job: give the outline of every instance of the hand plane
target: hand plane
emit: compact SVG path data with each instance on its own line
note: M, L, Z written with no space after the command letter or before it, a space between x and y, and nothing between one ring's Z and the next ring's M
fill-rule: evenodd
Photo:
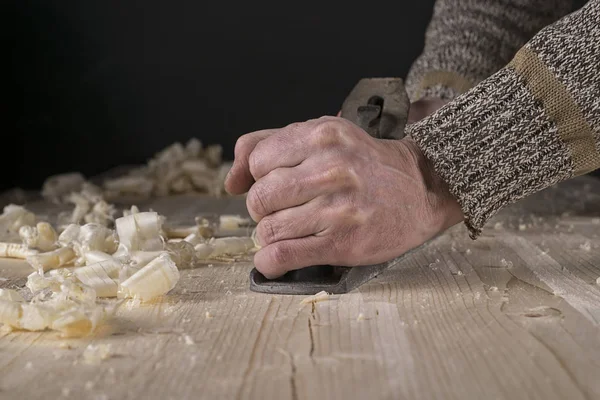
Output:
M402 139L404 135L404 129L407 121L410 104L402 79L396 78L366 78L359 81L345 100L342 107L341 117L349 120L359 126L373 137L383 139ZM257 292L276 294L287 294L310 295L323 291L333 294L339 294L348 292L379 275L383 271L395 265L409 253L406 253L400 257L385 263L375 265L351 267L325 265L311 266L289 272L277 279L269 280L262 275L258 270L253 269L250 274L250 290Z

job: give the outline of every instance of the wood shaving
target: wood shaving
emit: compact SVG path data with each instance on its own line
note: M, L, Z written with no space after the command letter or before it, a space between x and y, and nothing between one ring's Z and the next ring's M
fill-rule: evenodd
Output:
M108 359L112 356L110 344L89 344L84 351L82 356L85 364L92 365L98 365L103 361Z
M156 212L143 212L116 219L116 228L119 240L119 245L129 252L134 251L158 251L163 250L164 239L160 235L162 220Z
M21 294L14 290L10 289L0 289L0 300L4 300L14 302L24 302L25 300Z
M183 339L185 344L188 345L195 345L195 344L194 340L190 336L186 334L187 335L183 335Z
M32 331L41 331L47 329L59 331L64 337L85 336L91 333L114 311L114 307L106 307L96 302L96 296L94 291L81 284L68 272L38 278L42 281L34 285L28 280L27 287L31 289L34 295L30 303L4 300L0 301L0 323L13 328Z
M302 305L311 304L315 303L329 300L330 296L326 291L322 291L314 295L305 298L299 303Z
M20 241L19 231L21 227L35 225L36 221L36 218L34 214L21 206L13 204L9 204L3 208L3 212L0 216L0 239L6 241Z
M238 215L221 215L219 218L219 230L233 230L254 225L253 221L249 218Z
M26 245L15 243L10 243L0 242L0 258L8 258L25 259L30 256L34 255L38 253L38 251L33 249L29 249Z
M202 243L195 246L196 256L200 260L204 260L220 258L245 254L248 254L251 250L255 249L255 241L250 237L226 237L224 238L213 238L207 243Z
M156 258L119 285L118 298L129 298L138 299L142 301L148 301L154 298L165 294L174 288L180 277L179 272L174 262L169 254L165 252Z
M90 183L87 182L83 184L81 191L71 193L64 198L64 201L74 204L75 207L71 213L63 214L59 215L58 221L60 227L70 224L95 223L105 226L110 226L114 221L114 217L116 210L114 206L106 202L101 189Z
M48 252L35 254L27 257L27 262L37 271L45 272L50 270L67 266L76 258L76 254L71 247L64 247Z
M19 235L24 245L31 249L36 249L42 251L50 251L56 249L58 246L57 242L58 238L58 235L55 229L48 222L38 222L36 226L28 226L30 225L22 226L19 230Z

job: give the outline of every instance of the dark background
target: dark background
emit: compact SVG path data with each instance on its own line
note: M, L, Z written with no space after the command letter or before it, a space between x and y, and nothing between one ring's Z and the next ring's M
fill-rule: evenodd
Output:
M136 1L33 1L22 0L5 3L3 41L9 72L3 73L4 111L0 165L3 172L0 189L16 186L36 189L49 174L77 170L89 176L121 164L141 163L168 144L196 136L206 144L219 143L224 144L226 157L231 158L235 139L244 133L337 112L345 96L361 77L382 76L405 76L412 62L422 50L424 32L432 12L433 0L420 1L382 0L375 2L330 1L312 5L306 2L276 2Z

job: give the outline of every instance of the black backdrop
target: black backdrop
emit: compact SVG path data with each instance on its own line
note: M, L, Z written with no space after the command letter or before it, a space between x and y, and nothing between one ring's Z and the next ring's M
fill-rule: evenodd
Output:
M164 146L196 136L207 144L224 144L226 157L231 158L235 139L243 133L337 112L344 97L359 78L369 76L404 76L423 46L423 35L432 11L433 0L360 2L333 1L312 5L306 2L240 2L125 0L84 1L80 0L41 1L19 0L4 5L3 12L9 71L3 74L5 103L2 133L4 151L0 161L3 173L0 187L37 187L47 175L74 169L91 176L118 164L142 162Z

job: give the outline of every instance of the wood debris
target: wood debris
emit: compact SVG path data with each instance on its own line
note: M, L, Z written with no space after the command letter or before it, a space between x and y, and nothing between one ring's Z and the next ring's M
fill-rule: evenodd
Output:
M4 300L14 302L23 302L26 300L17 291L10 289L2 289L4 288L0 289L0 300Z
M4 258L8 258L25 259L30 256L37 254L38 252L37 250L29 248L25 245L17 243L12 243L0 242L0 257Z
M225 195L224 182L226 176L231 167L232 163L222 163L222 147L218 145L209 146L205 148L199 140L191 139L185 146L180 143L175 143L158 152L146 165L132 170L124 175L109 179L103 182L104 193L107 198L112 198L131 195L143 198L193 192L199 192L217 196Z
M160 255L120 284L118 294L119 298L129 298L138 299L142 301L148 301L157 297L165 294L174 288L180 277L180 275L176 265L169 254L165 252Z
M254 237L213 237L218 230L248 228L254 224L250 219L237 215L198 216L193 226L183 227L165 225L165 217L151 211L141 212L135 205L124 211L122 218L115 218L115 207L104 200L108 192L126 193L130 191L145 195L160 195L191 190L221 195L223 181L229 166L221 165L221 147L203 148L199 141L191 141L184 147L176 144L159 153L147 166L119 179L105 182L103 189L91 184L80 174L67 174L51 177L44 184L43 197L57 203L73 203L74 209L58 215L56 228L46 221L39 221L34 214L22 206L11 204L5 207L0 217L0 234L7 242L0 242L0 257L25 258L35 271L29 275L26 285L32 296L28 302L15 290L0 289L0 324L10 328L33 331L54 330L66 338L90 335L110 316L123 301L109 298L132 299L135 306L167 294L176 286L180 277L179 269L192 267L198 259L221 259L235 261L257 249ZM83 356L86 363L95 363L96 358L104 359L110 352L104 348L90 345ZM193 339L185 337L186 344L193 344ZM207 310L206 319L213 317Z
M24 244L29 248L44 251L50 251L57 248L58 235L55 229L48 222L39 222L34 226L25 225L20 227L19 231L19 235Z
M35 224L36 220L35 215L21 206L13 204L9 204L3 208L3 212L0 216L0 239L5 241L20 240L19 231L21 227Z
M89 344L84 351L82 356L85 364L91 365L95 365L99 364L103 361L106 360L112 356L110 344Z
M250 237L226 237L224 238L214 238L206 243L202 243L195 246L196 257L201 260L205 260L221 258L225 256L233 256L247 254L256 248L254 240Z
M185 344L188 345L195 345L195 341L192 338L192 337L186 334L182 336Z
M85 182L85 178L80 172L71 172L51 176L44 181L41 193L45 199L55 202L61 201L63 197L72 193L80 190Z
M80 192L72 192L65 197L63 201L74 204L75 207L71 213L61 214L58 219L59 223L59 227L69 224L96 223L105 226L109 226L113 224L116 211L115 207L104 199L103 191L98 187L85 181Z
M330 294L325 291L322 291L314 295L310 296L309 296L303 299L300 303L302 305L311 304L315 303L329 300L330 296Z

